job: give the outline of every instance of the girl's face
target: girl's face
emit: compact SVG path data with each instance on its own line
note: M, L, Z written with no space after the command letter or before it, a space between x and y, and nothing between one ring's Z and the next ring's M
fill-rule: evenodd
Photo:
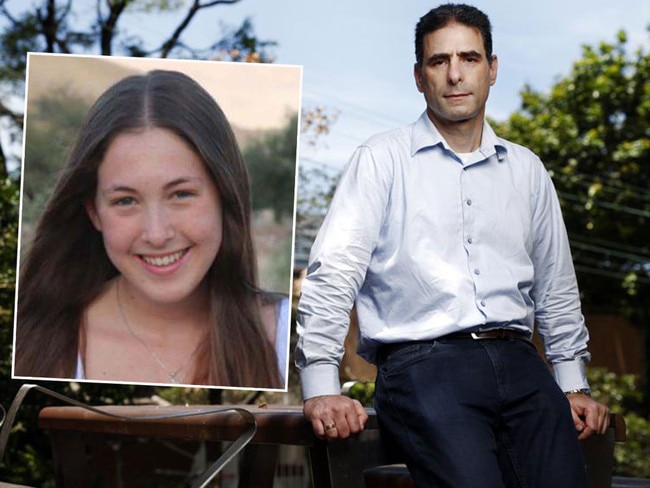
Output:
M140 298L159 303L170 304L200 296L205 275L215 259L222 243L222 209L217 189L201 158L185 141L168 129L152 128L136 132L125 132L117 135L108 148L98 170L97 190L94 200L86 205L89 216L97 230L102 233L104 245L109 258L122 275L130 292Z

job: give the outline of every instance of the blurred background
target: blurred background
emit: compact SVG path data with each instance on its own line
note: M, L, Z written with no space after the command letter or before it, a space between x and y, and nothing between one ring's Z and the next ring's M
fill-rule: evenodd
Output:
M0 345L0 403L7 406L19 385L10 379L13 310L21 181L32 196L22 204L25 217L34 219L48 179L27 187L28 173L21 179L26 51L134 57L215 60L303 66L302 113L288 112L283 126L251 128L258 135L248 142L249 128L238 133L251 166L258 153L277 154L278 165L260 164L274 174L262 176L262 188L278 187L281 195L293 195L295 159L291 159L292 123L300 133L295 216L295 247L292 260L273 259L285 272L292 268L293 292L297 296L309 249L341 171L355 147L372 134L415 121L425 106L413 83L413 30L417 19L436 4L429 1L368 0L321 2L293 0L0 0ZM628 441L616 446L616 473L623 475L650 478L650 226L650 2L642 0L591 0L530 2L478 0L472 3L490 15L494 29L494 51L499 57L499 74L488 104L488 117L499 135L532 148L547 165L558 191L569 233L594 357L588 374L596 395L628 420ZM299 404L299 386L293 369L288 394L217 390L139 389L125 385L48 385L93 403L126 403L155 397L174 403L262 401ZM52 469L47 439L34 428L40 403L25 410L25 420L10 441L16 445L0 470L0 478L48 486ZM359 380L358 396L370 404L374 369L354 355L355 325L353 320L341 374L342 381ZM255 205L260 219L274 226L293 221L295 210L275 206L279 200L271 196ZM67 112L74 120L74 104L58 105L60 99L46 75L39 111ZM41 137L46 156L68 146L53 126L44 125ZM294 483L283 477L282 486L309 486L305 476L294 475ZM288 455L286 466L303 466L300 453ZM68 87L69 95L83 99L82 89ZM55 64L49 69L53 76L66 68ZM83 72L73 77L83 82Z

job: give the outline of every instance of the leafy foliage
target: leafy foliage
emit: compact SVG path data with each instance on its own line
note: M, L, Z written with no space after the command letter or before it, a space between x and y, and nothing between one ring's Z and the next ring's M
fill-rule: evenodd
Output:
M328 107L318 106L309 110L305 109L302 111L301 132L307 143L315 146L318 140L329 133L331 128L336 122L340 111Z
M11 350L13 323L13 314L16 274L15 270L16 260L18 221L19 183L11 178L6 178L0 181L0 313L0 392L7 395L13 388L9 385L11 374Z
M25 148L25 159L29 164L25 165L23 193L23 237L26 230L36 223L37 217L41 215L45 205L50 196L53 189L52 181L56 179L58 173L63 166L87 111L89 102L74 94L63 91L57 91L38 100L37 105L30 115L26 128L26 135L29 141Z
M644 397L649 394L643 390L638 376L632 375L617 375L603 368L590 368L588 372L588 377L596 399L608 405L611 411L622 414L625 420L627 428L627 441L615 444L615 471L616 475L644 478L650 478L650 465L648 461L650 457L650 424L644 404Z
M308 159L304 158L299 166L296 206L296 220L295 261L306 264L311 245L315 238L334 193L340 175L339 171ZM338 111L325 107L319 106L311 109L303 108L301 116L301 140L314 147L323 141L323 137L327 135L338 117Z
M17 110L10 109L9 99L23 94L27 52L89 54L170 57L200 59L220 59L236 61L271 62L273 58L269 50L276 42L260 39L255 33L252 21L247 17L237 29L222 25L221 33L216 29L215 39L207 39L207 47L187 45L184 41L185 34L199 14L220 5L238 3L242 0L213 0L209 1L193 0L114 0L96 3L95 16L88 14L88 3L80 0L42 0L30 3L5 0L0 0L0 17L4 26L0 36L0 86L4 90L0 94L0 118L6 119L11 125L9 131L20 132L22 123L22 114ZM124 20L127 16L144 12L148 14L173 13L179 24L160 39L146 40L138 33L130 32L124 25Z
M253 25L250 18L246 18L240 27L236 29L227 31L229 34L210 48L217 51L216 59L221 59L240 62L257 62L268 63L273 62L273 56L268 52L267 48L278 45L273 41L262 41L254 34Z
M198 14L218 5L237 3L242 0L114 0L96 3L95 15L88 15L88 2L69 0L42 0L31 2L0 0L0 17L2 24L0 35L0 118L5 136L0 151L0 347L0 404L7 408L20 386L20 381L11 380L13 309L15 292L19 194L19 178L9 169L17 160L16 148L21 146L23 116L20 100L23 96L27 52L122 54L142 56L176 57L235 60L235 57L221 51L218 46L227 45L240 51L236 60L269 61L273 58L266 52L274 43L257 39L251 20L247 19L240 28L221 34L217 32L207 48L188 46L183 41L183 34ZM56 93L40 102L39 112L57 114L57 124L34 126L36 133L30 133L30 145L26 150L38 174L31 175L25 188L26 214L36 215L48 196L41 190L51 188L53 162L64 159L71 142L69 129L77 127L88 106L72 94ZM35 394L27 399L10 438L10 445L0 470L0 480L45 487L54 486L48 438L35 428L39 409L53 402ZM139 398L152 396L155 389L123 385L72 384L64 382L38 383L49 388L90 404L128 404ZM122 27L124 18L139 11L151 14L166 12L179 13L177 26L164 38L148 43L138 34L131 33ZM207 396L196 392L170 389L169 393L162 392L173 401L219 401L220 390L211 390Z
M244 155L251 178L251 183L254 209L272 208L277 221L292 216L293 210L295 174L297 143L297 123L298 117L294 113L283 128L265 133L245 146Z
M540 156L553 176L561 200L585 304L630 312L644 306L642 298L650 293L650 165L650 55L641 49L629 54L625 32L620 32L614 43L601 42L598 47L584 46L582 58L574 63L571 73L557 82L547 95L526 87L522 94L522 108L502 124L496 124L499 135L530 148Z

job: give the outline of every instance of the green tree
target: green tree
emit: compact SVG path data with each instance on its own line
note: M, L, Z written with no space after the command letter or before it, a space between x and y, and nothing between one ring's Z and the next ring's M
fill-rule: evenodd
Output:
M615 42L583 47L582 58L575 62L570 73L556 82L547 94L538 92L529 87L523 89L521 109L502 124L495 124L500 135L530 148L540 156L553 176L561 201L570 239L584 305L587 310L621 311L650 331L650 307L647 300L650 291L650 149L650 54L642 48L630 53L625 32L619 32Z
M199 14L220 5L236 4L243 0L99 0L92 6L88 1L74 0L42 0L30 3L14 0L0 0L0 116L0 120L5 123L5 129L17 142L22 136L22 104L15 102L24 96L24 85L27 51L52 53L145 56L263 62L270 62L273 58L269 50L276 42L259 39L249 18L245 19L239 28L222 26L220 35L215 28L215 39L206 36L206 46L190 46L184 40L184 36ZM133 33L123 26L129 16L137 13L178 15L178 23L171 31L157 39L145 39L138 33ZM17 164L18 156L0 145L0 157L4 166L0 170L6 173L7 163Z
M30 121L39 121L25 125L26 136L29 143L25 147L24 159L30 163L25 168L22 205L23 238L35 224L38 218L42 213L53 189L51 182L53 175L57 174L71 147L88 108L88 101L61 88L37 101L35 110L30 113ZM24 256L26 242L22 240L21 251Z
M33 2L0 0L0 126L4 136L0 144L0 346L0 404L7 407L20 386L19 382L11 380L11 347L13 331L13 310L15 291L19 193L20 183L19 162L23 125L23 102L25 84L26 52L34 52L145 56L256 61L272 61L268 49L276 43L258 39L249 18L237 29L222 27L221 35L216 28L213 40L206 36L206 46L190 46L184 42L184 34L199 14L219 5L235 4L242 0L99 0L92 2L77 0L41 0ZM48 451L49 440L35 429L37 413L47 401L36 395L29 398L11 437L11 445L0 471L0 480L29 484L35 486L52 486L51 455ZM42 133L29 136L36 144L26 149L36 160L52 159L53 152L65 153L68 143L59 137L63 128L78 125L81 106L61 97L53 96L41 101L38 110L57 113L61 126L40 127ZM89 403L130 403L135 396L151 395L151 389L144 393L126 385L84 385L79 389L72 390L69 384L56 382L45 386ZM157 40L145 39L123 27L125 19L137 12L146 12L150 14L167 13L177 15L178 23L168 34ZM210 401L220 401L219 390L210 390ZM35 195L38 189L30 183L25 189L27 195ZM30 180L38 186L51 186L50 182Z
M292 217L294 197L296 157L297 145L297 127L298 117L295 113L289 119L284 127L280 129L266 132L248 143L244 150L244 155L251 177L251 182L254 210L269 208L273 209L277 222L287 217Z
M306 158L301 158L299 167L296 204L296 221L294 261L297 267L306 267L311 246L321 225L335 190L340 174L340 170L329 167L323 163ZM301 116L301 141L312 146L316 146L322 142L322 138L328 134L338 118L339 111L326 107L315 107L309 109L303 108Z
M1 358L11 358L11 331L14 294L17 239L19 191L19 183L14 178L6 177L0 179L0 335L0 346L2 350ZM8 361L0 361L0 378L9 377L10 373Z

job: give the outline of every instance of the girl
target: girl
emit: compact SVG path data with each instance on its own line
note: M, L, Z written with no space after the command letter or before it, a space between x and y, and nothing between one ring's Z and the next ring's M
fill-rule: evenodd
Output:
M176 71L153 71L144 75L127 77L106 91L90 109L68 162L38 226L32 247L21 271L18 300L14 374L18 376L70 378L115 381L194 384L254 388L282 388L288 330L288 301L258 290L256 283L255 260L250 232L250 201L248 175L231 127L214 99L192 79Z

